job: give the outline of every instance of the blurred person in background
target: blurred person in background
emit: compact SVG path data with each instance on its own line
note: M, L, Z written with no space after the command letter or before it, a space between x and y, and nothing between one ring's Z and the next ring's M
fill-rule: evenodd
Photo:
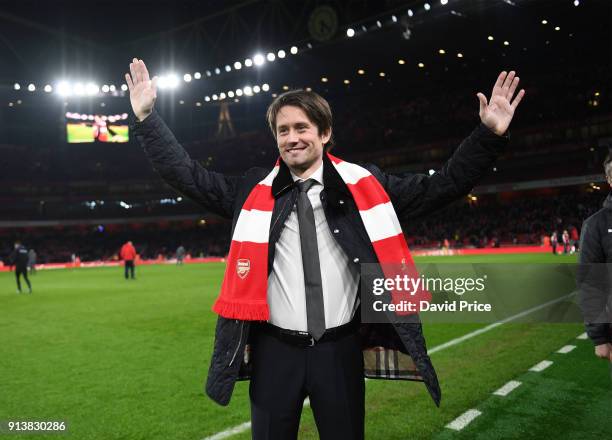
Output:
M21 279L22 275L28 287L28 293L32 293L31 283L28 277L28 263L29 261L27 248L19 242L15 242L13 252L10 259L13 266L14 266L17 286L17 292L18 294L22 293Z
M126 280L131 277L131 279L135 279L135 261L137 253L131 241L127 241L122 247L120 251L120 257L124 262L124 275Z
M177 265L182 265L186 252L185 248L181 245L177 248L176 255Z
M36 273L36 265L37 255L34 249L30 249L28 253L28 268L30 272L30 274L35 275Z

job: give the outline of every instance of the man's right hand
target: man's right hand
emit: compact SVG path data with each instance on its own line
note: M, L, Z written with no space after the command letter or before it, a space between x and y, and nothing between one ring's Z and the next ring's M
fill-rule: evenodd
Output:
M603 344L595 346L595 355L600 358L608 360L612 363L612 343L605 343L607 344Z
M139 60L134 58L132 63L130 63L130 73L126 73L125 77L130 93L130 101L135 115L139 121L142 121L152 113L153 107L156 99L157 85L157 76L150 80L148 71L143 60Z

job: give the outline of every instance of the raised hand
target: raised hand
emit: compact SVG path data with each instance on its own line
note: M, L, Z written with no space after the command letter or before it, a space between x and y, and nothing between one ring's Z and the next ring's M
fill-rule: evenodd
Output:
M479 116L483 124L498 135L503 135L507 130L514 115L515 111L525 94L525 90L521 89L517 95L512 99L519 82L519 77L516 77L514 70L509 73L502 71L499 76L493 88L490 100L488 101L484 94L480 92L477 94L480 104Z
M143 60L134 59L130 65L130 73L126 73L125 77L130 93L130 100L135 116L141 121L151 114L156 99L157 85L157 76L150 80L148 71Z

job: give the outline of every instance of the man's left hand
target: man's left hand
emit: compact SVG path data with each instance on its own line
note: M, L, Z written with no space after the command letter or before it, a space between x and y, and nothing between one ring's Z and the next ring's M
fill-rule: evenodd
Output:
M517 77L515 71L507 72L503 71L500 74L493 88L489 102L483 93L479 92L477 96L480 102L480 106L479 115L483 124L496 134L501 136L506 132L514 115L515 111L525 94L525 90L521 89L517 95L512 99L519 82L519 77Z

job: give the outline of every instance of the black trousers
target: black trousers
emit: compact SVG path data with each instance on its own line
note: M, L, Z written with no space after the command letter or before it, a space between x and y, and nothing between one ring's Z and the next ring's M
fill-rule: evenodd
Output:
M298 428L304 399L309 397L320 439L325 440L364 439L364 416L365 386L363 374L363 358L358 333L351 334L335 341L323 342L310 347L299 347L280 340L273 336L256 330L253 348L253 368L250 385L252 436L254 440L284 440L297 439Z
M135 277L135 268L134 261L132 260L125 260L124 265L124 271L125 279L128 279L128 272L129 270L132 279L136 278Z
M17 267L16 266L15 271L17 286L17 287L20 293L22 290L20 279L22 275L27 285L29 290L31 291L31 284L28 277L27 267Z

